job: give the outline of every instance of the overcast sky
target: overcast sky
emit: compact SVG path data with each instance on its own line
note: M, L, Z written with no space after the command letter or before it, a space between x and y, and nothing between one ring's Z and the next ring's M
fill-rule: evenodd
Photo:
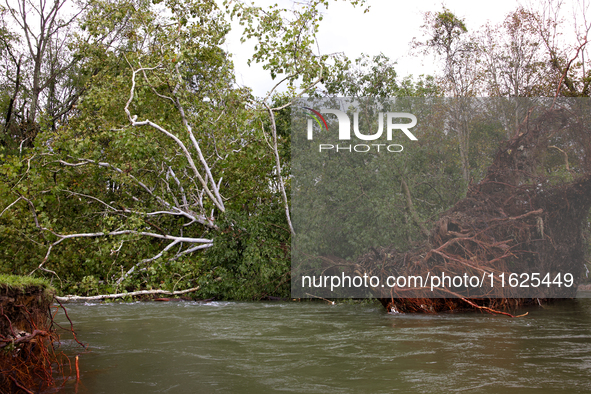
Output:
M397 63L396 69L399 76L427 74L433 74L435 70L432 59L420 59L409 54L410 43L414 37L420 37L421 33L420 27L423 23L423 13L427 11L441 11L443 3L439 0L418 0L410 1L388 0L368 0L370 11L364 14L362 10L340 1L331 2L322 22L318 37L321 53L344 52L350 59L355 59L362 53L375 56L381 52ZM448 0L443 4L457 16L464 19L469 31L474 31L489 21L493 24L501 23L507 14L517 8L518 3L514 0L476 1L461 0ZM233 55L239 84L253 88L256 96L263 96L274 84L269 74L257 65L247 66L247 61L252 53L254 42L240 43L240 31L237 24L228 37L227 48ZM271 4L270 1L254 1L261 5Z

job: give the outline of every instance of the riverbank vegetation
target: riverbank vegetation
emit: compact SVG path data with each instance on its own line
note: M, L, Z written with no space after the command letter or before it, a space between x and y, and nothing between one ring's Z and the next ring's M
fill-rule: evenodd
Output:
M365 55L353 61L344 54L319 53L315 36L330 2L322 0L265 8L234 1L220 2L204 0L126 1L86 0L76 4L59 0L41 2L21 0L0 6L0 116L0 273L28 275L49 279L59 294L93 295L161 289L172 292L195 288L194 298L249 299L290 296L291 236L296 232L290 216L291 168L290 105L298 96L459 97L484 95L497 97L546 96L588 97L591 78L587 56L588 24L561 22L556 3L549 2L538 10L518 8L500 24L469 32L463 19L446 9L426 14L422 37L412 44L416 55L434 57L441 68L436 76L398 76L393 62L382 54ZM420 136L424 154L407 159L392 176L392 183L401 186L390 201L397 225L389 246L406 251L426 240L439 215L465 196L470 186L484 179L501 143L516 136L526 113L519 113L493 128L473 129L458 121L445 133ZM262 65L277 84L265 97L255 97L249 87L237 84L231 57L222 48L232 18L240 23L245 38L258 41L251 60ZM545 149L541 167L568 182L585 171L576 145L555 143ZM349 1L362 12L368 11L363 1ZM575 31L573 41L559 35ZM583 221L583 234L589 233L589 221ZM587 234L581 248L590 247Z

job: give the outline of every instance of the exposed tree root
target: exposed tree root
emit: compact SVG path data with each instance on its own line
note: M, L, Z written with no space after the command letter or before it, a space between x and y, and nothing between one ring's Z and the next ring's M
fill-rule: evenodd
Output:
M479 183L470 185L466 197L458 202L436 222L422 246L404 253L392 248L373 249L358 259L355 270L379 277L382 284L390 276L432 275L467 276L496 280L495 286L482 286L476 289L465 286L462 290L430 289L427 285L413 289L412 295L405 289L398 287L383 289L376 288L374 294L389 311L430 313L468 308L513 316L500 310L549 298L575 297L578 281L585 267L583 231L591 205L591 133L588 120L567 105L561 109L539 110L538 118L528 117L522 126L518 135L501 146L484 179ZM540 277L554 279L557 274L572 274L573 285L568 287L558 285L521 287L521 276L518 286L509 286L507 280L510 273L528 273L527 285L531 285L531 273L539 273ZM567 158L556 164L550 166L551 151L557 149ZM571 163L566 172L559 169L567 160ZM499 278L505 274L505 286L501 287Z
M0 393L35 393L56 387L56 378L61 378L65 382L72 373L69 359L64 353L57 350L55 346L59 341L59 336L54 328L53 315L49 312L52 299L43 288L14 288L4 287L2 291L0 306Z

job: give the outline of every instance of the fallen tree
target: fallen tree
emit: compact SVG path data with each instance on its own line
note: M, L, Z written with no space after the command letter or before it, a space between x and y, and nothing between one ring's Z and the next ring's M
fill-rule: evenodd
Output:
M355 271L380 278L380 283L384 283L388 277L439 276L481 277L480 286L434 287L426 283L412 289L396 287L373 289L373 293L390 312L435 312L465 308L484 309L488 311L553 298L574 297L585 266L584 228L591 205L591 133L581 101L572 100L559 107L555 105L533 108L522 123L516 136L502 145L482 181L470 185L466 196L441 216L431 230L428 239L420 246L404 253L392 248L374 248L356 261ZM557 145L566 162L551 165L549 151L556 151Z
M73 295L59 296L55 296L55 299L61 302L76 301L88 301L110 299L122 298L127 297L134 297L142 295L153 295L157 294L172 295L180 295L189 293L197 291L201 287L197 287L178 291L168 291L160 289L148 290L144 290L125 293L110 294L106 294L93 296L81 296Z

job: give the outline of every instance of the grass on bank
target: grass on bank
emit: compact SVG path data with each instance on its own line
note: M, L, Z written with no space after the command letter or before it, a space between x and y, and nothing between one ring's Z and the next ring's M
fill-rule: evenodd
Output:
M46 296L52 298L55 293L55 288L51 286L48 280L42 278L38 278L27 276L23 276L4 274L0 274L0 291L21 291L25 292L34 289L43 291Z

